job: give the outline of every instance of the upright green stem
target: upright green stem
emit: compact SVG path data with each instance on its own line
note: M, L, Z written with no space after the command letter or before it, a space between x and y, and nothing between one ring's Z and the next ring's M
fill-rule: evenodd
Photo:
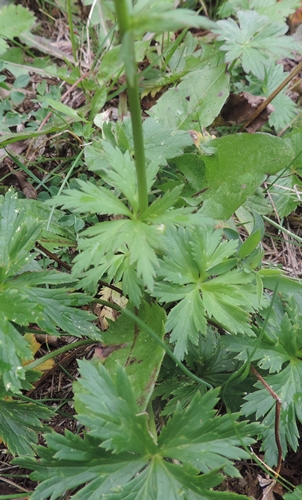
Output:
M148 195L144 143L139 93L137 69L135 58L134 36L131 30L131 19L128 7L130 0L114 0L122 45L124 57L126 77L128 98L131 117L134 145L138 191L139 211L141 213L148 208Z

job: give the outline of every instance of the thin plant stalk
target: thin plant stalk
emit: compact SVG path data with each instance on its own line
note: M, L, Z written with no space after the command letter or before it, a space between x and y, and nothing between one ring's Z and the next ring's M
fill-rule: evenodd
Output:
M95 344L98 342L95 340L89 339L85 339L72 343L73 344L68 344L37 359L25 365L24 368L26 371L35 369L38 366L42 364L42 363L54 358L57 356L66 352L68 352L72 349L73 349L86 345Z
M184 364L176 357L172 351L160 337L159 335L137 316L133 312L126 308L123 308L116 304L100 299L94 299L92 303L98 303L116 310L119 311L126 316L136 323L139 327L147 332L163 349L167 354L183 372L189 377L199 384L201 384L211 389L213 388L211 384L200 378L188 370Z
M286 234L290 236L294 239L300 243L302 243L302 238L298 236L292 232L286 229L271 219L263 215L263 219L274 227L278 229Z
M76 65L78 61L77 58L77 46L74 31L73 27L72 12L71 0L67 0L67 14L69 27L70 35L71 42L73 55L75 63Z
M115 0L115 5L123 52L124 56L127 90L133 135L138 193L139 211L141 215L148 207L148 194L144 144L141 111L138 82L138 77L135 56L134 35L131 30L130 17L127 0Z

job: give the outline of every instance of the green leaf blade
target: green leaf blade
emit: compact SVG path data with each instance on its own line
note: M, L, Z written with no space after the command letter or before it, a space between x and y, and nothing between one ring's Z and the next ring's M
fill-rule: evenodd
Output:
M130 382L121 366L117 365L115 373L109 374L102 364L94 365L88 362L79 361L81 377L75 386L76 402L80 403L81 412L78 417L81 422L89 427L89 435L103 440L102 445L106 450L111 450L115 453L120 453L124 451L130 451L136 454L144 455L154 449L155 445L148 431L146 414L139 414L139 408L135 400Z
M81 190L68 189L64 190L62 195L56 197L47 203L50 205L61 205L65 208L70 209L77 213L97 213L106 215L107 214L124 215L128 217L131 216L130 210L110 191L102 186L98 187L89 182L85 182L79 179L77 180Z
M122 314L120 318L115 322L111 322L107 331L102 333L103 341L106 345L121 346L114 350L104 361L105 366L110 372L114 372L118 362L125 366L128 375L131 381L136 401L141 411L145 411L149 400L153 391L165 352L161 345L146 332L143 328L139 328L133 320ZM157 304L149 305L143 300L139 309L135 310L132 306L128 304L127 308L134 312L136 316L156 332L160 340L163 340L165 332L164 325L166 316L164 310Z
M35 22L35 18L32 12L27 8L21 6L23 5L9 5L3 6L0 10L0 32L2 37L12 40L20 35L25 31L31 29Z
M205 473L216 467L225 468L226 472L233 475L239 474L234 468L229 459L236 459L247 456L246 452L239 448L241 441L235 431L233 419L228 415L221 417L216 417L214 407L217 401L217 396L220 390L216 389L207 392L203 397L198 391L195 395L189 405L184 409L178 407L162 432L159 441L160 452L162 456L173 458L190 464ZM251 444L254 440L248 436L247 430L250 426L245 423L236 424L238 431L244 435L243 441L247 444ZM255 428L250 427L250 432L255 433Z
M301 422L300 404L302 392L302 360L292 360L282 371L277 374L267 376L265 380L281 400L281 409L279 433L284 458L289 444L295 452L298 445L299 433L296 421L297 416ZM275 437L274 422L275 421L276 401L260 383L256 383L255 386L258 390L245 397L246 401L242 407L242 412L246 415L256 413L256 417L259 419L263 417L262 421L265 426L265 430L260 434L263 438L262 447L265 451L265 460L271 466L277 465L278 454Z
M199 290L195 288L191 292L187 293L185 298L180 301L177 305L173 307L168 316L168 319L166 325L166 329L168 332L172 330L170 341L175 344L174 354L178 359L182 359L187 352L187 346L189 341L196 345L198 340L198 336L200 331L204 333L206 329L206 325L203 302L200 296Z
M41 419L48 419L51 417L52 411L46 407L42 407L34 404L25 404L15 401L1 401L0 408L0 437L6 444L13 455L21 455L34 456L34 452L32 446L38 442L38 433L44 428L40 420Z
M233 61L240 57L243 68L246 73L252 72L258 79L263 80L265 75L265 68L270 65L270 61L272 56L276 59L281 58L287 54L288 56L294 48L295 43L293 38L284 35L289 28L284 24L274 23L269 19L252 10L248 11L236 11L239 23L238 27L233 19L218 21L212 31L218 34L218 40L226 42L219 48L226 53L226 61Z
M218 114L229 94L229 78L226 73L226 69L225 65L212 68L205 68L191 73L176 87L167 91L157 102L157 104L149 111L149 115L160 122L167 124L175 130L184 129L200 129L200 123L205 127L209 126Z
M205 164L205 184L199 188L208 188L202 196L203 201L202 214L219 219L228 219L262 183L266 175L276 173L287 166L294 159L294 152L283 139L262 133L254 134L237 134L216 139L210 143L217 149L213 156L202 156Z

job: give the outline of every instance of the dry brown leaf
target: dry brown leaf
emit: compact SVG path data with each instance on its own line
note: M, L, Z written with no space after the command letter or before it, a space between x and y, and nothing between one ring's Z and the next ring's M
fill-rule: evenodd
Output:
M41 345L36 339L34 334L30 333L25 333L24 338L29 342L31 351L32 351L33 355L35 355L39 349L40 349ZM42 372L46 372L52 369L55 363L53 359L50 359L40 364L35 370ZM28 363L28 362L23 363L23 365L29 364Z
M107 319L112 320L110 321L115 321L119 313L119 312L113 309L108 306L105 306L101 304L96 304L94 309L94 313L98 316L100 324L101 330L103 331L107 330L109 325ZM104 287L99 294L102 299L106 301L111 302L123 308L127 305L128 299L119 293L107 287Z
M259 486L260 485L262 489L262 499L260 500L276 500L274 493L278 493L278 495L282 494L283 493L282 488L282 486L280 491L280 486L278 482L274 479L270 478L263 478L262 476L258 475Z
M262 102L264 102L266 98L261 96L255 96L247 92L243 92L239 94L230 94L230 95L226 103L222 108L221 115L225 121L234 124L242 124L248 121L249 119ZM275 109L270 103L263 112L247 127L247 131L251 133L255 132L265 124L274 110Z
M125 344L109 345L102 345L100 344L95 347L94 352L92 359L95 359L103 363L106 359L108 357L115 351L117 350L128 346L128 344L124 343Z

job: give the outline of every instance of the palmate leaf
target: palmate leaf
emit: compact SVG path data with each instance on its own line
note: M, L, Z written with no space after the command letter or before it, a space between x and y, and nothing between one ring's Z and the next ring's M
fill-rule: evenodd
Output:
M169 498L169 500L178 500L181 498L187 500L220 500L243 500L247 498L230 493L222 493L221 498L218 492L209 491L208 488L212 488L219 485L223 477L217 469L203 475L197 476L193 467L187 466L177 466L168 462L163 462L158 456L151 460L149 467L122 488L118 493L114 493L109 498L112 500L143 500L160 500L163 498Z
M70 276L55 272L51 271L47 272L42 272L33 273L24 277L20 274L15 280L7 280L5 284L0 291L1 297L1 309L8 320L23 326L27 326L31 323L37 323L41 329L45 330L52 335L59 335L58 327L74 336L79 337L83 335L93 338L100 339L99 330L90 322L95 318L86 311L72 307L75 305L82 305L88 302L90 298L85 295L75 294L69 293L69 288L45 288L32 286L35 279L46 284L53 281L59 281L62 286L65 278L67 282L71 281Z
M81 283L87 291L95 291L98 282L106 272L106 279L122 281L124 291L135 305L139 306L142 292L138 289L141 285L153 290L157 267L159 267L157 254L165 249L163 236L166 226L189 226L205 224L207 220L198 213L192 214L194 207L173 208L178 203L183 185L178 186L159 197L142 213L138 213L137 182L134 162L125 146L130 144L131 138L127 137L127 122L124 129L121 125L106 131L108 138L93 148L87 149L91 169L101 172L106 182L120 191L126 198L126 203L122 202L113 192L103 187L98 187L91 183L79 180L80 190L65 190L62 194L48 203L57 204L81 213L113 214L124 217L96 224L82 232L78 247L82 252L76 256L73 271L73 276L86 271L86 275ZM151 187L158 165L158 159L147 170L149 187ZM91 269L91 265L96 268L95 275ZM173 147L175 152L175 139L173 139ZM114 146L115 142L124 148ZM100 158L99 164L97 160L98 154Z
M76 336L87 336L100 339L99 331L92 323L94 316L83 310L73 307L85 304L91 299L85 294L69 293L74 285L75 281L70 275L53 271L41 271L39 266L34 261L35 254L30 253L41 233L41 226L38 221L32 217L27 217L27 213L22 211L15 194L8 192L0 205L0 357L0 377L6 391L19 392L25 379L25 371L21 363L31 360L33 356L30 346L18 329L18 325L24 327L30 324L36 324L50 334L59 335L61 330Z
M35 18L32 12L27 8L23 7L20 5L11 5L3 6L2 4L0 11L0 36L10 40L12 40L16 37L20 36L23 32L30 29L34 24ZM0 40L1 43L0 48L0 53L3 53L8 47L3 40Z
M219 49L226 52L225 58L226 62L231 62L239 57L243 68L246 73L251 72L261 80L263 80L265 75L265 67L270 66L271 58L278 59L283 57L290 56L292 50L295 50L296 43L293 38L284 35L288 30L288 26L284 24L272 23L266 16L262 16L254 11L238 11L237 15L239 22L239 27L233 19L218 21L212 31L218 34L218 40L226 42Z
M43 425L39 419L49 419L52 413L51 409L30 403L22 403L14 401L10 401L2 400L0 406L0 441L3 441L13 455L21 455L34 456L34 452L32 448L33 444L37 443L38 439L37 432L41 432L43 429Z
M192 139L189 133L185 130L176 130L165 123L159 121L149 117L143 121L143 129L145 150L145 154L147 162L147 183L148 189L152 188L159 165L166 165L169 158L173 158L182 153L184 148L192 145ZM116 146L124 153L127 151L134 151L133 135L130 117L125 117L123 121L113 122L104 125L103 132L106 139L99 142L94 140L93 145L85 146L85 155L86 163L89 169L98 173L102 168L103 161L105 161L103 143L108 142L116 148Z
M276 64L272 61L265 69L264 79L260 80L252 75L246 76L250 84L248 88L251 93L255 95L259 95L267 97L271 95L282 82L284 81L288 74L284 69L282 64ZM273 111L269 117L269 124L274 127L278 131L284 128L293 120L297 112L295 101L287 95L288 85L272 100Z
M27 270L37 270L40 266L31 259L30 251L33 247L35 240L37 240L49 249L61 246L75 246L76 242L75 230L62 219L64 213L59 210L54 210L51 214L51 209L40 201L31 199L20 199L10 190L5 197L0 197L0 215L0 225L7 225L0 230L10 235L8 244L12 245L14 238L18 237L19 228L16 235L16 230L20 225L21 220L23 221L22 226L24 232L23 239L23 251ZM8 249L5 243L5 250L0 245L1 261L9 256ZM81 222L80 219L74 216L69 216L69 221L71 220L75 223ZM18 266L21 265L21 244L18 256ZM31 231L37 231L38 234L30 235ZM27 229L24 230L23 224L26 223ZM31 263L36 269L30 269ZM10 203L14 206L8 209ZM15 271L11 269L11 275Z
M36 239L38 238L41 232L41 226L38 220L28 220L25 214L21 211L17 196L11 191L9 191L0 205L0 283L6 278L14 275L27 265L33 261L34 256L29 253L34 248Z
M169 255L160 260L160 268L157 273L159 277L153 293L161 302L179 302L170 310L166 327L166 331L171 332L171 341L175 343L175 353L178 358L182 359L187 351L189 340L197 345L200 332L206 335L206 319L211 318L232 333L244 332L249 335L253 335L249 322L250 315L259 305L254 275L240 270L231 270L236 265L237 245L237 240L222 241L222 231L204 228L188 229L180 229L167 231L166 245L169 249Z
M282 371L276 374L265 377L267 384L271 387L281 400L281 411L279 433L284 458L287 452L288 445L296 452L299 441L299 432L296 420L302 421L301 403L302 395L302 361L297 359L291 361ZM265 462L272 467L276 465L278 456L275 435L274 424L275 420L276 402L274 398L268 393L267 389L263 389L263 385L257 382L255 386L257 390L249 394L245 397L246 401L242 406L242 413L247 416L256 413L256 418L262 421L266 428L260 434L262 438L262 448L265 452Z
M291 13L292 15L299 6L299 0L287 0L282 2L278 2L278 0L266 0L265 4L260 0L253 0L250 2L250 8L255 10L261 14L265 15L270 19L275 22L284 22Z
M33 357L28 343L19 332L13 324L25 326L36 323L40 328L53 335L59 335L61 330L77 337L86 336L100 340L101 336L98 329L92 323L94 316L85 311L72 306L87 302L87 296L79 297L79 294L69 294L69 288L53 288L35 287L23 282L21 273L16 279L7 280L4 285L0 286L0 340L2 348L0 350L0 375L7 390L18 392L21 387L21 383L25 376L21 361L29 361ZM44 272L44 283L47 282L47 274L60 274L60 285L64 282L64 273ZM33 272L31 277L41 274ZM68 275L67 282L71 279Z
M177 202L183 189L183 185L180 185L167 192L162 197L158 197L141 215L140 219L150 224L153 224L159 232L163 234L166 227L177 226L193 227L195 225L206 225L209 220L198 214L192 214L192 207L184 207L171 209Z
M108 141L102 141L103 153L99 159L99 170L102 174L102 178L110 185L120 190L128 200L134 213L138 213L138 200L137 181L134 161L130 156L129 151L126 150L124 153L118 148L113 147Z
M105 266L99 269L105 270L112 266L110 262L116 252L122 252L129 256L129 261L125 262L126 266L129 264L135 269L139 278L142 277L144 284L151 289L153 288L156 267L158 267L158 261L155 250L163 249L163 244L161 235L156 226L148 225L138 219L131 220L127 219L123 219L98 224L84 231L82 235L90 238L81 238L79 244L80 249L84 250L75 260L76 263L73 271L75 274L83 270L88 269L90 265Z
M287 171L283 177L274 176L270 176L267 181L268 185L271 183L273 184L269 189L269 195L268 199L272 202L280 218L287 216L291 213L294 212L297 206L300 205L299 194L297 193L301 192L302 184L300 179L293 172L290 176Z
M13 325L8 321L5 315L0 308L0 341L1 345L0 354L0 375L3 384L6 391L19 392L21 385L21 380L25 378L25 371L20 360L30 360L32 357L32 353L29 344Z
M216 467L220 467L228 473L228 474L238 476L238 472L227 458L238 459L239 455L247 453L242 450L239 451L240 439L235 437L233 424L229 415L225 415L217 419L213 405L215 397L219 392L219 388L208 392L202 396L198 392L193 398L191 402L184 411L180 406L176 407L176 411L163 429L158 441L161 456L176 459L184 463L188 463L205 473ZM239 432L243 436L243 429L247 430L246 422L242 422L242 429L240 429L241 423L237 424ZM252 442L251 434L245 433L244 443ZM253 435L256 429L251 426L250 431Z
M92 272L86 273L85 281L81 283L85 286L85 290L94 290L99 279L106 273L113 279L122 281L125 293L129 293L129 297L138 307L141 294L138 290L138 285L142 283L149 291L153 289L156 270L159 266L157 254L165 249L164 235L165 227L178 225L191 226L196 223L201 224L207 220L198 214L192 214L194 207L173 209L179 198L183 186L179 186L164 194L162 198L158 198L138 217L129 211L129 218L117 219L96 224L82 232L82 236L79 241L79 247L82 251L75 259L75 264L73 270L74 275L89 270L90 265L97 267L95 277ZM78 194L73 195L73 191L69 190L64 199L64 206L75 207L78 198ZM82 199L82 209L79 205L76 210L84 212L91 208L93 201L88 199L88 209L85 209L86 200ZM136 275L133 288L130 284L130 275L134 277L130 267L135 271ZM111 193L112 197L127 210L126 206ZM90 190L90 186L86 186L84 190ZM124 271L126 273L125 282L123 277ZM99 189L92 185L95 190ZM58 197L59 202L62 197Z
M109 190L101 186L97 186L87 181L86 182L79 179L77 181L80 187L80 190L72 189L67 189L62 192L64 193L46 202L49 205L62 205L64 208L71 209L76 213L112 214L130 216L131 212L122 201L121 201Z
M155 452L156 445L148 431L148 419L146 413L139 413L133 390L129 379L122 368L117 363L116 370L109 373L102 365L96 366L79 361L79 367L82 377L74 386L76 401L75 405L77 409L77 399L85 408L78 417L80 422L89 428L89 435L102 439L102 447L115 453L128 452L142 455Z
M269 370L270 373L278 372L284 363L289 361L290 357L282 345L276 341L276 345L272 342L266 342L263 340L259 343L258 338L238 337L234 338L226 337L222 339L222 343L229 352L235 352L239 353L236 357L236 359L244 361L248 359L251 361L258 361L259 368Z
M124 150L126 146L131 150L133 147L133 139L127 121L113 129L116 135L111 137L112 144L107 140L103 140L99 143L86 147L86 159L90 170L95 171L111 186L121 191L128 200L134 214L138 212L137 180L134 160L131 157L128 150ZM152 118L148 118L144 123L143 127L145 133L146 153L146 157L152 164L147 167L147 179L148 189L151 189L159 164L166 165L166 158L171 158L180 153L184 147L192 144L192 140L189 134L184 131L176 131L163 124L158 123ZM168 209L173 205L172 202L165 208ZM113 146L117 142L119 147Z
M297 113L296 104L286 93L286 88L273 99L272 103L274 110L269 119L269 124L277 129L277 131L284 128L293 120ZM287 76L287 73L283 71L283 64L271 64L269 68L266 69L265 76L262 88L262 95L267 97L284 81Z
M250 314L253 310L256 310L259 305L259 298L256 293L254 279L243 271L237 270L232 270L225 275L223 274L211 280L201 284L200 287L202 294L205 310L208 316L216 319L216 320L234 333L245 333L248 335L253 335L253 332L249 324Z
M234 354L227 351L221 341L221 335L208 326L206 336L200 334L198 345L189 344L188 354L185 358L185 363L188 368L205 381L215 387L221 386L226 380L227 374L235 371L241 364L238 360L234 359ZM171 366L167 359L165 359L161 372L162 377L155 390L155 396L160 396L166 403L161 415L169 416L173 414L177 405L183 408L187 407L197 391L204 393L207 389L188 377L185 377L178 367ZM233 390L231 396L234 403L237 398ZM239 409L239 403L234 411ZM240 398L240 403L242 402L242 398Z
M293 450L297 449L299 435L296 420L302 421L301 403L302 393L302 360L301 349L302 345L301 330L302 316L292 297L288 301L285 311L281 299L276 299L263 334L260 326L258 334L264 337L255 339L239 338L236 347L233 339L225 337L222 341L228 350L239 353L237 358L243 361L249 358L253 361L258 361L258 365L261 370L265 370L272 374L266 376L265 372L261 372L267 383L276 393L281 400L281 416L279 432L284 456L287 450L288 443ZM255 385L257 390L245 396L246 402L242 407L242 411L246 416L256 412L256 418L261 419L267 427L262 433L263 441L262 447L265 451L267 463L272 466L277 464L277 450L274 431L275 407L275 400L258 381Z
M187 352L189 341L196 345L198 340L199 332L205 333L206 329L206 323L204 306L198 288L194 288L191 292L188 290L185 297L173 308L168 317L168 320L166 324L166 331L172 331L170 341L176 344L174 353L177 357L182 358L183 354Z
M17 459L14 461L36 471L31 476L41 483L32 495L32 500L44 500L50 497L54 500L61 497L66 491L71 490L79 486L84 485L79 491L73 495L72 500L96 500L101 497L105 499L113 486L126 483L149 462L145 459L128 453L113 455L100 448L100 440L86 435L82 438L66 430L64 436L56 433L45 434L47 448L40 446L38 450L40 461L26 457ZM60 461L58 466L58 458Z
M124 252L120 251L119 254L114 255L109 258L100 259L100 265L97 265L84 273L84 277L79 280L77 287L92 295L96 295L98 288L98 283L105 275L107 281L121 282L123 293L130 298L134 306L139 307L143 291L143 281L138 276L134 266L130 264L129 253L124 248ZM88 260L90 256L89 250L82 252L83 259L87 254Z
M269 317L263 334L261 321L258 317L259 328L257 331L257 337L253 338L242 337L236 338L235 343L233 338L225 336L221 341L227 350L238 353L237 358L243 361L250 357L250 361L258 361L257 365L263 370L267 370L271 373L278 373L282 368L283 364L296 359L300 359L302 343L300 332L302 321L302 315L292 297L287 297L287 305L284 309L281 299L275 298L273 309L269 311ZM268 314L267 311L261 311L264 316Z
M87 434L82 438L67 431L64 436L55 433L45 434L47 447L41 446L36 449L40 459L36 460L27 457L16 459L15 462L35 471L31 477L41 482L32 495L32 500L45 500L50 497L55 500L72 488L84 486L71 496L72 500L97 500L101 498L110 500L122 500L126 498L136 500L162 500L164 494L169 498L177 500L181 497L190 500L247 500L247 498L225 492L209 490L219 484L223 478L217 469L227 471L238 476L238 471L232 465L231 459L247 458L248 454L239 447L242 442L249 446L253 441L252 436L256 431L255 427L245 422L236 423L236 416L217 416L214 407L217 403L218 390L212 390L202 397L198 392L185 411L177 411L161 434L157 443L149 431L147 414L139 412L131 384L124 370L119 364L111 375L102 364L94 364L83 360L80 364L81 377L75 385L75 404L80 406L80 412L77 418L83 423L88 424ZM170 463L171 459L179 461L180 465Z

